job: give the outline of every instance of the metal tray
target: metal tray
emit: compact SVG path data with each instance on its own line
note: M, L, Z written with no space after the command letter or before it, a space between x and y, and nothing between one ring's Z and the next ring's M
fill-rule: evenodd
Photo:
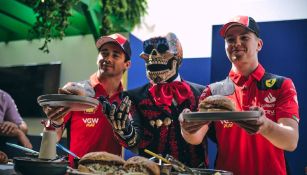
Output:
M223 112L195 112L183 113L183 118L187 121L210 121L227 120L231 121L248 120L254 120L260 117L261 116L261 112L259 111L243 111L237 112L227 111Z
M48 94L46 95L38 96L37 101L40 106L50 105L48 106L57 106L70 107L72 111L83 111L90 108L95 108L98 106L99 102L98 100L90 97L80 96L76 95L56 94Z
M182 173L176 172L171 172L170 175L233 175L233 173L231 172L222 170L208 169L192 168L193 172L194 173L188 173L180 172Z
M14 157L13 162L14 160L14 168L18 175L19 171L22 175L63 175L66 173L68 165L68 161L60 160L60 159L52 161L50 160L42 160L37 158L25 157Z

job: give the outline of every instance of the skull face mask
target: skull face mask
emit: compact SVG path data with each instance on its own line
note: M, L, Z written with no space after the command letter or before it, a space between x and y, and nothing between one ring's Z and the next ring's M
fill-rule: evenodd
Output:
M156 37L148 39L143 42L143 51L140 56L140 57L144 59L146 63L146 73L148 78L158 85L158 83L171 82L176 78L178 74L178 69L181 63L183 53L182 48L180 42L176 36L176 35L172 33L168 33L165 37Z

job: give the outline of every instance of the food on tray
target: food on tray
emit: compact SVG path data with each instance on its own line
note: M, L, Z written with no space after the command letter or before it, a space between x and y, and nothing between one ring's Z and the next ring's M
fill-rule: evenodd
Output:
M208 112L225 111L236 111L234 102L230 99L224 96L220 95L212 95L214 96L210 96L201 101L199 105L199 111L202 112Z
M104 152L92 152L85 155L80 159L78 167L78 171L82 172L93 173L102 173L100 172L108 173L112 173L116 171L120 171L123 167L125 162L125 160L121 158L122 157L110 153Z
M83 87L77 83L73 82L68 82L63 88L59 88L59 93L62 94L68 94L75 95L86 96L86 92L84 87Z
M99 174L103 173L108 174L117 174L122 175L120 174L139 175L159 175L160 173L160 169L158 165L154 162L144 157L138 156L132 157L126 161L119 156L110 153L104 152L92 152L83 156L80 160L78 166L78 171L84 173L88 173Z
M160 173L160 169L158 165L154 162L144 157L139 156L135 156L130 158L125 162L124 169L131 173L142 173L148 175L159 175Z

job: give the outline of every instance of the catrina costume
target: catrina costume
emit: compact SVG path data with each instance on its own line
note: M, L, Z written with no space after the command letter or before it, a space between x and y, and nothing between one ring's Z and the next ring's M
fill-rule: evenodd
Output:
M179 115L183 109L188 108L192 111L196 111L198 106L198 100L200 95L204 88L203 86L192 83L182 80L178 73L178 69L182 61L182 47L177 37L172 32L163 37L157 37L151 38L143 42L143 51L140 56L146 61L146 70L150 83L138 88L125 92L125 96L129 97L132 104L124 110L124 105L128 104L128 100L124 99L118 110L111 112L111 121L117 138L121 145L129 149L136 149L139 155L149 157L148 154L144 153L144 149L147 149L163 156L170 155L187 165L191 167L208 167L207 154L207 142L205 138L201 145L191 145L186 142L181 135L180 125L178 119ZM130 117L127 116L127 111L130 111ZM131 119L126 121L126 118ZM105 99L101 99L103 102Z

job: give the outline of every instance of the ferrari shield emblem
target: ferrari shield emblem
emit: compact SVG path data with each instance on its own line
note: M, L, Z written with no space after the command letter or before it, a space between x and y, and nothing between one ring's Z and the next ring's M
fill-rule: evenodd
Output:
M265 83L266 87L270 88L271 87L276 83L276 78L272 79L270 79L265 81Z

